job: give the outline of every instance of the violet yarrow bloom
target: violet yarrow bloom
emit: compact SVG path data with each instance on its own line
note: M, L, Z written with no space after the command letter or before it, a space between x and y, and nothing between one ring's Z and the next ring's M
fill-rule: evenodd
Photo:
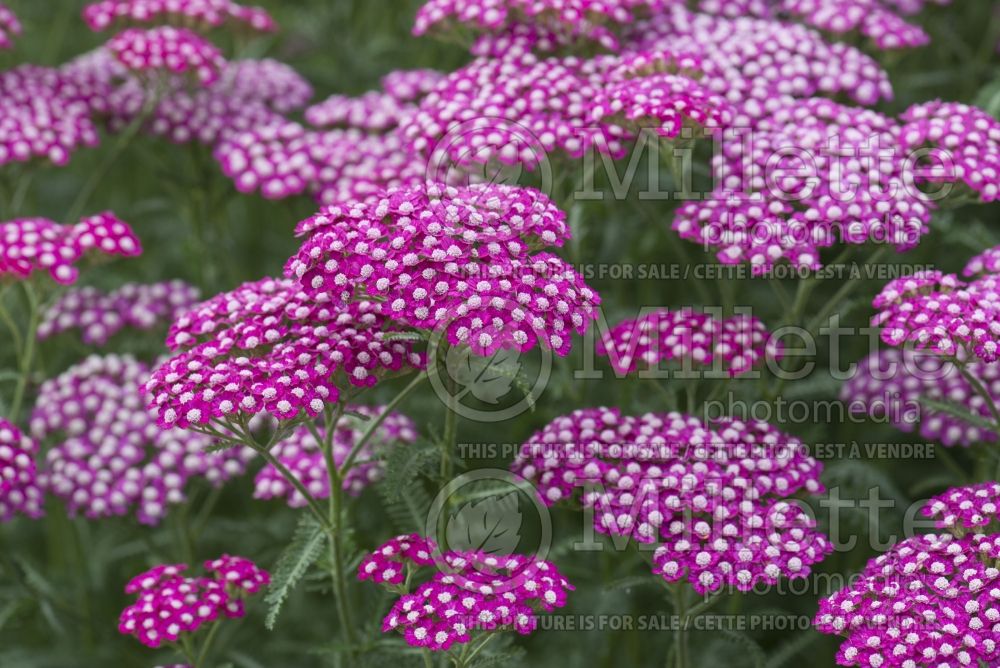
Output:
M993 274L1000 274L1000 246L996 246L986 250L970 259L963 270L963 275L967 277L972 277L982 273Z
M867 109L848 107L820 98L796 101L758 122L756 130L747 135L726 136L721 153L713 160L717 187L707 200L682 204L672 226L684 238L717 249L719 261L729 264L749 262L754 273L765 273L782 258L801 268L816 269L822 266L820 251L837 243L860 245L872 242L890 245L901 251L914 247L928 230L934 203L912 185L912 165L898 146L898 125L893 120ZM877 159L881 168L870 171L866 165Z
M79 273L77 265L85 256L98 253L111 256L137 257L142 251L140 243L129 225L108 212L82 219L75 225L61 225L50 220L41 218L18 219L0 224L0 280L11 278L18 280L29 279L35 272L46 271L55 282L65 285L75 283Z
M782 0L779 4L780 9L823 31L838 34L856 31L868 38L880 49L893 49L919 47L929 43L929 37L922 28L903 19L892 6L892 0Z
M840 398L852 412L868 415L877 421L886 421L902 431L911 432L916 428L922 437L949 446L959 445L968 446L983 442L995 442L999 435L978 424L972 424L954 414L932 408L922 401L926 399L953 405L985 421L993 419L987 403L952 363L931 352L919 353L909 349L890 348L879 350L858 363L856 372L842 386ZM975 359L965 363L965 369L982 384L996 403L1000 404L1000 365Z
M21 25L16 16L6 5L0 2L0 49L7 49L13 47L13 38L21 35L22 30Z
M67 164L72 153L83 147L94 147L100 142L98 132L90 117L90 92L56 70L32 65L24 65L0 72L0 166L13 162L47 161L59 166Z
M383 632L399 631L409 645L437 651L448 651L453 645L469 643L473 636L511 630L527 636L538 627L538 613L544 610L550 612L565 605L568 592L574 589L553 564L521 555L489 555L479 552L439 552L434 542L414 534L395 538L365 557L359 566L359 580L369 579L401 594L383 621ZM428 582L414 586L412 592L406 591L407 574L435 564L437 568Z
M147 647L154 648L173 643L211 623L224 618L234 619L245 616L245 598L257 592L270 582L270 574L246 558L223 555L217 559L205 562L204 569L211 575L194 577L182 575L188 568L186 564L160 565L136 576L126 585L125 593L138 595L136 601L121 612L119 623L119 633L132 635Z
M933 182L944 181L962 183L984 202L991 202L1000 198L1000 121L981 109L960 103L935 101L909 107L901 116L904 123L900 131L902 148L908 151L930 147L936 148L937 157L932 153L929 159L941 173L928 175L923 169L923 177Z
M37 443L23 434L16 425L0 416L0 522L8 522L18 515L34 518L42 517L43 511L43 493L38 483L35 459L38 449Z
M725 419L706 424L694 417L673 413L623 417L617 409L596 408L579 410L555 420L529 439L510 468L536 485L540 498L547 504L577 498L584 507L595 509L595 529L606 534L628 536L642 543L658 544L653 556L655 574L670 582L688 581L698 593L713 592L728 586L745 592L761 584L774 584L782 577L801 578L833 548L829 540L818 531L810 513L789 497L798 493L816 495L824 490L819 480L821 465L807 454L802 443L767 424Z
M293 420L302 413L314 417L321 413L325 405L338 402L340 387L373 385L385 375L424 367L424 359L408 341L393 339L394 328L378 312L379 306L367 300L348 304L314 299L302 291L296 281L265 278L214 297L181 316L170 329L167 347L183 350L156 368L146 386L151 396L150 407L162 427L198 427L216 422L267 413L280 420Z
M749 315L738 315L728 318L720 318L686 308L678 310L659 309L636 318L623 321L604 334L597 345L597 354L606 355L617 373L631 373L639 370L656 368L664 362L677 362L684 370L705 367L714 372L736 377L747 373L768 359L781 359L781 343L774 340L761 321Z
M204 30L228 25L239 28L247 28L255 31L268 32L276 30L277 26L265 9L259 7L244 6L230 0L100 0L85 6L82 16L92 31L99 32L119 24L129 25L155 23L171 23L187 26L193 25Z
M38 329L38 339L45 339L72 329L78 329L83 343L90 345L102 345L125 327L148 331L164 322L170 323L183 312L196 303L199 296L198 289L179 280L149 284L130 283L105 294L93 287L86 287L70 289L48 308Z
M212 44L197 34L187 29L163 26L150 29L129 28L108 41L107 48L129 70L137 73L164 72L176 75L188 75L203 85L210 85L217 80L225 62L220 51Z
M148 367L129 356L110 355L105 357L92 356L42 384L31 422L32 433L37 439L53 441L40 476L43 487L50 493L64 500L71 515L81 514L91 519L125 515L135 512L140 523L154 525L164 519L170 506L184 502L193 483L201 478L214 487L243 473L254 452L245 448L234 448L212 453L205 451L215 443L210 438L177 430L163 430L146 408L147 399L140 390L149 373Z
M323 128L339 126L352 127L364 130L380 131L395 127L415 112L415 105L403 103L393 96L379 91L371 91L357 97L333 95L322 101L309 107L305 112L306 121L314 127Z
M970 487L953 489L929 501L922 512L936 520L936 526L948 532L915 536L902 541L886 553L870 561L859 578L854 578L848 587L821 601L814 623L818 631L847 637L836 655L839 665L884 668L913 668L919 666L960 666L995 665L1000 657L1000 633L996 630L1000 614L1000 589L997 582L1000 571L994 566L1000 555L1000 534L993 533L997 525L996 501L999 484L990 482Z
M502 185L484 185L456 188L430 183L422 187L388 191L378 201L330 206L299 225L297 232L308 237L286 266L286 273L300 280L304 291L318 299L345 302L373 298L380 315L413 329L445 332L451 345L468 345L476 355L488 355L502 348L530 349L538 344L563 356L569 352L573 332L583 333L595 317L600 298L567 263L550 253L531 253L536 247L561 246L570 236L565 214L538 190Z
M431 69L416 69L412 70L395 70L383 76L380 83L383 91L400 102L412 102L424 96L433 90L445 77L445 73Z
M358 453L354 465L344 478L342 488L352 495L359 495L364 488L380 479L384 473L385 461L378 456L384 454L393 446L414 443L417 437L416 427L410 418L393 411L386 417L373 436ZM324 454L308 426L300 426L290 435L272 448L271 452L280 461L300 480L313 497L319 499L328 498L330 494L329 476ZM338 468L342 465L364 431L365 423L358 418L358 414L373 420L383 412L383 407L348 406L337 424L332 441L334 463ZM261 499L284 498L290 507L304 507L307 501L272 464L267 464L255 477L254 497ZM325 436L324 427L317 426L318 434Z
M927 270L890 281L873 301L873 305L878 312L872 319L872 325L881 328L881 339L890 346L898 346L907 342L946 356L974 356L991 363L1000 358L1000 276L989 274L968 283L951 274Z

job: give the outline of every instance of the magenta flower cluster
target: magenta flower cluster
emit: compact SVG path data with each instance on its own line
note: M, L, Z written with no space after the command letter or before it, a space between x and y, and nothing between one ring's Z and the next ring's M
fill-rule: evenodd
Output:
M38 483L35 458L38 451L38 445L19 430L17 426L4 418L0 418L0 522L8 522L18 515L34 518L40 517L43 513L43 493Z
M622 321L604 334L596 346L598 354L607 356L616 373L631 373L641 369L654 369L667 362L678 362L684 370L705 368L712 372L735 377L748 373L767 359L776 360L782 357L781 343L774 339L760 320L752 316L739 314L729 318L718 318L709 313L683 308L679 310L658 309L634 319Z
M917 429L921 436L948 446L960 445L967 446L985 441L996 442L998 434L983 428L982 424L972 424L958 416L926 405L926 399L949 404L985 421L991 420L992 416L985 400L952 363L933 353L919 353L909 349L890 348L874 353L858 363L856 371L841 388L841 398L854 412L862 412L879 421L887 421L907 433ZM979 381L996 403L1000 403L1000 366L976 359L965 363L966 371Z
M814 625L821 632L845 636L836 658L840 665L882 668L909 668L917 666L958 666L995 665L1000 656L1000 634L997 630L1000 619L1000 588L997 581L1000 571L994 566L1000 555L1000 535L990 531L997 521L996 504L1000 484L992 482L954 489L930 500L923 513L936 520L936 526L946 532L916 536L903 540L886 553L870 561L859 578L854 579L848 587L821 601Z
M104 31L116 24L146 24L154 22L167 22L182 25L196 25L204 30L229 25L265 32L274 31L278 27L264 8L241 5L231 0L100 0L86 6L83 11L83 17L90 29L96 32Z
M12 47L14 38L20 36L22 29L19 21L14 13L4 4L0 2L0 50L4 49L8 49Z
M969 282L964 281L955 275L933 270L925 270L889 282L872 302L877 312L872 319L873 326L880 327L882 340L889 345L896 346L908 343L944 355L954 357L977 357L988 363L996 362L1000 357L1000 274L987 273ZM980 267L986 267L978 256L967 268L967 274Z
M353 495L357 495L369 485L381 479L385 469L385 461L382 457L391 447L414 443L418 437L416 427L411 419L397 412L390 412L378 427L374 435L358 452L353 466L343 477L343 489ZM312 431L306 426L300 426L290 435L272 448L271 452L305 487L315 499L324 499L330 496L330 480L324 454ZM349 454L361 438L366 424L357 415L375 420L383 411L384 407L348 406L336 426L331 440L334 465L341 468ZM290 507L304 507L307 501L284 476L271 464L267 464L257 474L254 481L254 497L260 499L283 498ZM317 425L317 431L321 437L327 437L324 428Z
M165 322L169 323L197 302L199 295L197 288L178 280L148 284L129 283L107 293L92 287L73 288L67 291L46 310L37 332L38 338L43 340L70 330L79 330L82 341L87 345L103 346L113 335L126 328L149 330Z
M801 578L832 549L832 543L818 530L810 513L789 496L821 493L820 464L808 455L800 441L765 423L747 423L728 418L706 425L697 418L676 413L623 416L616 408L581 409L553 421L525 442L511 469L536 485L540 497L548 505L575 498L585 507L594 509L594 527L602 533L632 537L639 542L658 545L653 553L654 573L669 582L688 581L698 593L713 592L728 586L746 592L757 586L775 584L781 577Z
M169 26L161 26L150 29L133 28L123 31L108 41L107 48L128 70L140 73L166 71L176 75L189 75L205 86L215 82L226 62L218 48L191 30Z
M436 651L448 651L453 645L469 643L474 635L514 630L527 636L537 628L539 611L552 611L565 605L567 594L574 589L552 563L517 554L493 555L477 552L448 551L442 554L431 540L413 534L394 538L363 559L358 570L358 579L379 582L400 595L383 621L383 632L400 632L409 645ZM438 567L429 580L416 586L411 593L406 588L410 575L434 564Z
M270 574L244 557L223 555L217 559L205 562L204 566L207 576L184 576L188 568L186 564L161 565L135 576L126 586L125 593L136 595L136 601L122 611L119 621L119 633L131 635L148 647L157 648L177 641L209 624L226 618L233 619L245 616L245 598L256 593L270 582Z
M155 525L165 518L171 506L184 502L197 480L216 486L243 473L254 452L246 448L232 448L212 453L206 451L214 442L210 438L188 432L161 429L146 408L147 399L140 390L149 373L148 367L129 356L109 355L104 357L92 356L42 384L31 422L32 433L37 439L51 441L39 480L47 492L64 500L71 515L81 514L91 519L135 514L140 523Z
M85 218L75 225L61 225L44 218L26 218L0 223L0 280L7 278L18 280L29 279L35 272L46 271L55 282L65 285L75 282L79 274L78 262L93 252L111 256L137 257L142 251L140 243L130 226L109 212Z
M338 402L339 392L333 374L342 372L349 383L360 387L371 386L384 374L424 367L424 357L413 349L412 342L392 339L393 329L374 302L360 301L347 304L314 299L302 291L297 281L266 278L215 296L181 316L172 326L166 344L172 349L185 349L156 368L146 386L151 397L149 406L162 428L198 426L266 412L281 420L291 420L304 413L315 418L326 404Z

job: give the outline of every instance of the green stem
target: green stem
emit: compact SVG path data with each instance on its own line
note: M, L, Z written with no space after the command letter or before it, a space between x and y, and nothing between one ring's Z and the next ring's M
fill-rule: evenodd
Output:
M388 416L402 401L408 395L415 389L428 377L426 373L418 372L408 385L387 404L381 414L368 423L364 432L348 454L340 468L340 476L344 477L352 468L361 450L370 440L374 435L377 429Z
M686 606L686 582L678 582L673 588L674 613L677 618L677 625L674 635L674 655L676 668L689 668L688 644L687 639L687 626L689 617Z
M23 349L19 361L18 378L11 407L10 420L16 423L23 403L29 378L31 373L35 355L36 340L40 317L39 301L34 289L29 281L25 281L22 285L26 295L28 304L28 328L23 343Z
M221 626L218 620L213 623L198 655L196 660L192 664L192 668L204 668L205 662L209 657L209 653L218 631Z
M997 433L1000 433L1000 411L992 396L988 390L978 378L968 370L966 364L956 359L954 363L959 372L980 396L984 401L992 417Z

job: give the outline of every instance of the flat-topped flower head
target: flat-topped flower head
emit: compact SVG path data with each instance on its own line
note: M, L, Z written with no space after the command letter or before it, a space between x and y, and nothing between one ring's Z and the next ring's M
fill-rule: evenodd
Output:
M775 360L781 357L781 344L772 338L762 321L750 315L738 315L728 318L717 318L707 313L685 308L678 310L659 309L636 318L623 321L604 334L597 347L598 354L606 355L617 373L631 373L638 370L655 368L666 362L676 362L686 369L702 368L736 377L748 373L769 358Z
M265 9L258 7L241 5L231 0L101 0L87 5L83 11L83 17L92 31L99 32L121 24L132 25L170 23L182 26L195 26L204 30L226 26L248 29L259 32L271 32L277 30L277 25Z
M921 27L904 19L892 0L782 0L776 5L779 9L818 29L835 34L856 32L871 40L878 49L888 50L925 46L930 41L929 37Z
M0 50L12 48L14 39L21 35L22 29L21 24L12 10L4 4L0 2Z
M43 487L51 494L64 500L70 513L93 519L134 514L140 523L155 525L165 518L171 506L184 502L192 484L201 479L215 487L243 473L253 454L248 448L234 448L212 453L205 451L215 442L210 438L177 430L165 430L158 426L154 416L148 412L141 385L149 375L149 367L128 356L109 355L104 357L92 356L42 384L31 422L32 433L37 439L51 442L40 477Z
M343 489L353 495L359 495L362 490L382 477L385 469L385 460L379 457L396 445L415 443L417 436L416 426L411 419L397 412L392 412L386 417L373 436L356 455L355 463L343 478ZM319 499L328 498L330 494L329 474L324 455L311 430L305 425L299 427L290 435L272 448L272 454L303 484L313 497ZM357 415L373 419L379 416L384 409L378 406L348 406L335 428L332 440L334 464L340 468L363 434L365 423ZM256 475L254 497L261 499L282 498L292 507L306 506L306 500L273 465L268 464ZM325 436L325 428L317 426L318 434Z
M24 280L32 277L35 272L46 271L55 282L65 285L74 284L79 274L78 264L85 256L100 254L111 256L135 257L142 253L141 245L130 226L108 212L82 219L76 225L61 225L51 220L40 218L17 219L0 223L0 279Z
M23 434L14 423L0 417L0 522L8 522L20 514L30 518L39 518L43 513L43 494L38 484L35 458L38 451L37 443Z
M383 76L380 82L383 91L400 102L414 102L429 93L445 78L446 74L437 70L429 69L414 69L412 70L395 70Z
M377 306L368 300L351 303L315 299L303 292L295 281L265 278L214 297L183 314L169 330L167 347L183 350L157 367L146 387L151 396L150 407L162 427L196 427L215 422L267 413L280 420L291 420L301 415L318 416L326 404L339 401L339 386L373 386L383 375L423 367L424 357L413 349L412 342L393 339L394 328L378 312Z
M408 118L415 110L414 105L399 101L395 96L378 91L371 91L360 96L354 97L337 94L309 107L305 113L306 122L317 128L325 128L339 126L352 127L364 130L380 131L395 127Z
M188 576L183 574L189 569L185 564L159 566L138 575L127 584L126 593L136 595L136 600L122 611L119 621L119 633L131 635L148 647L155 648L175 643L218 620L239 618L245 615L245 598L257 592L270 582L270 574L246 558L223 555L217 559L205 562L206 576Z
M986 250L970 259L963 270L963 275L967 277L973 277L980 274L1000 274L1000 246L996 246Z
M1000 198L1000 122L984 110L961 103L935 101L911 106L901 116L903 123L900 133L902 147L909 151L931 147L937 149L937 154L930 157L934 170L923 170L924 178L932 182L962 183L983 202L992 202Z
M476 354L489 355L502 348L526 350L538 344L563 356L570 350L572 332L583 333L595 317L599 297L566 262L549 253L532 253L536 247L561 246L570 235L565 216L545 195L532 189L503 185L479 185L457 189L432 182L422 187L393 189L371 202L330 206L300 224L297 233L309 236L286 266L286 273L299 279L305 292L330 301L374 298L382 316L415 329L445 332L451 345L468 345Z
M922 512L935 520L937 527L948 532L915 536L901 541L889 551L869 561L861 576L851 580L851 585L822 600L814 624L818 631L846 637L837 654L838 664L846 666L897 668L950 665L961 666L995 665L1000 657L1000 587L997 582L1000 572L995 565L1000 553L1000 534L995 534L999 486L995 481L951 490L930 500Z
M982 423L974 424L955 414L933 408L926 404L927 399L953 405L987 422L992 419L988 404L952 363L931 352L920 353L908 348L888 348L874 353L858 363L856 371L842 386L840 397L852 412L868 415L878 421L884 421L903 431L910 432L917 429L924 438L950 446L966 446L997 440L998 434L983 428ZM965 370L979 381L996 402L1000 402L1000 365L975 359L965 363Z
M221 51L201 36L187 29L167 26L148 29L130 28L120 33L107 42L107 47L120 63L133 72L145 74L167 73L174 75L189 75L202 85L210 85L216 82L225 64Z
M448 651L453 645L469 643L473 636L512 630L524 635L532 633L538 627L538 612L552 611L565 605L568 592L574 589L552 563L517 554L489 555L479 552L450 551L441 554L433 541L412 534L394 538L363 559L359 567L359 580L369 579L401 594L383 621L383 632L400 632L409 645L437 651ZM421 569L432 566L437 566L430 579L408 591L407 587L414 576L420 578Z
M198 289L180 280L148 284L129 283L105 294L93 287L71 288L46 310L38 330L38 339L46 339L70 330L79 330L81 340L86 344L101 346L117 333L126 328L141 330L150 330L164 323L169 323L197 302L199 295Z
M887 72L872 58L859 49L842 43L828 43L819 32L801 25L745 15L743 11L727 16L692 12L681 6L675 6L629 28L624 41L628 49L639 52L654 52L664 50L687 54L700 60L698 83L723 97L739 111L736 124L743 126L751 121L776 112L795 99L821 95L841 95L860 104L871 105L882 99L892 99L892 90Z
M844 106L821 98L793 101L770 116L760 119L752 133L725 137L720 154L713 160L717 186L706 200L682 204L672 225L681 237L717 250L717 258L726 265L749 262L754 273L763 274L782 259L802 269L819 269L822 265L820 251L838 243L857 245L872 243L889 245L901 251L913 248L927 231L935 204L913 185L913 165L899 148L897 122L867 109ZM872 171L865 166L877 158L881 167Z
M951 274L926 270L890 281L873 301L873 305L878 312L872 319L873 326L880 327L882 340L889 345L898 346L908 342L918 347L951 357L967 354L991 363L1000 358L1000 290L996 276L989 274L968 283Z
M596 530L658 545L654 553L654 573L671 582L686 580L701 594L730 586L743 591L784 578L807 577L811 567L833 549L831 543L817 530L813 518L791 496L798 493L820 494L820 465L806 453L802 443L765 423L746 423L729 418L708 424L678 413L623 416L615 409L582 409L553 421L524 444L511 469L534 484L546 505L577 498L583 507L593 508Z
M92 91L54 69L30 65L23 65L0 72L0 167L9 163L47 162L60 166L66 165L74 152L80 148L96 146L99 142L99 134L90 116L91 108L89 104Z

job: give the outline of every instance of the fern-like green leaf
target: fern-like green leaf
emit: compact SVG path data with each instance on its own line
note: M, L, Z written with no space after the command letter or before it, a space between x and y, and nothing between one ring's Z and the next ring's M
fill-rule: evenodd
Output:
M321 526L311 516L303 516L290 543L282 554L273 570L273 580L269 587L265 600L269 607L265 623L267 629L273 629L284 603L288 596L322 553L326 537Z

